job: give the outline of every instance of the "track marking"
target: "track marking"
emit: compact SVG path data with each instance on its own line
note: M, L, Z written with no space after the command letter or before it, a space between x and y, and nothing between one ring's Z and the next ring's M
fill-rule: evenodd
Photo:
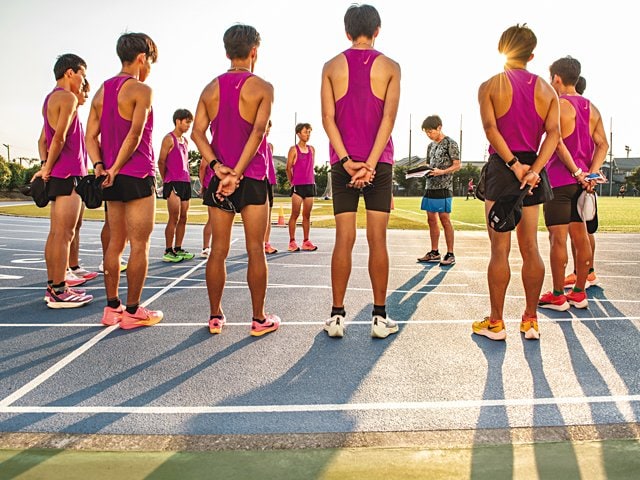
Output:
M325 412L415 410L424 411L450 409L458 410L465 409L474 409L490 407L526 407L546 405L577 405L628 402L640 402L640 395L612 395L610 396L575 397L525 398L490 400L470 400L415 402L346 403L330 404L261 405L249 406L236 405L224 406L168 406L164 407L156 406L14 406L0 405L0 413L26 413L103 414L107 413L126 414L242 414L269 413L302 413Z

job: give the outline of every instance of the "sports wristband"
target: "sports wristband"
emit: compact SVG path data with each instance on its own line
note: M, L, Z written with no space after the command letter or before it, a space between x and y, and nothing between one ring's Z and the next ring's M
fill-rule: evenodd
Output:
M514 155L513 159L507 162L506 163L507 167L511 169L515 163L516 163L520 160L515 156Z
M341 159L340 158L340 162L343 166L347 161L352 160L350 156L348 155L346 156Z
M99 165L100 165L104 166L104 162L100 161L98 162L97 162L93 165L94 169Z
M45 165L46 164L46 160L41 160L40 163L41 167Z
M218 161L220 160L214 159L209 163L209 168L212 170L214 170L215 165L221 162Z
M576 178L583 173L583 170L580 168L579 168L571 175L575 178Z

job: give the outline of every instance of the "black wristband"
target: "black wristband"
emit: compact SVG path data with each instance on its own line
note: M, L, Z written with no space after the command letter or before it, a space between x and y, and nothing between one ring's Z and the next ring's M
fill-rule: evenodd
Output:
M97 162L93 165L94 169L99 165L100 165L104 166L104 162L100 161L98 162Z
M45 165L46 164L46 160L41 160L40 163L41 167Z
M513 159L507 162L506 163L507 167L511 169L515 163L519 161L519 159L515 156L514 155Z
M214 170L215 165L218 163L220 163L219 160L215 159L213 159L209 164L209 168L212 170Z
M343 166L347 161L352 160L350 156L348 155L346 156L341 159L340 158L340 162Z

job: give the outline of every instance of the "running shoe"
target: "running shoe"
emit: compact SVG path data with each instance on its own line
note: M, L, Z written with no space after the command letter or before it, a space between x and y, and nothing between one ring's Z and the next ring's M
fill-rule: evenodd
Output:
M503 320L491 322L489 317L485 317L483 321L477 321L472 324L473 333L478 335L485 336L490 339L497 341L501 341L506 339L506 332Z
M176 253L172 250L169 251L164 253L163 257L162 258L163 262L168 262L175 263L183 261L183 258Z
M336 337L340 338L344 336L344 325L345 317L341 315L333 315L331 318L325 321L324 329L327 333L329 337Z
M295 252L300 251L300 248L295 241L296 240L291 240L288 246L288 251L291 252Z
M220 334L222 329L226 321L226 316L225 318L224 313L220 318L216 316L217 317L211 318L209 320L209 330L211 334Z
M121 263L120 267L120 271L121 273L127 270L127 263ZM98 270L103 273L104 273L104 264L102 260L98 268Z
M208 258L210 254L211 250L211 248L207 247L208 248L203 248L200 254L200 257L203 258Z
M98 276L98 272L95 272L89 271L81 267L78 268L74 270L72 269L67 270L72 273L77 277L86 279L87 281L95 278Z
M594 271L588 274L585 285L585 289L594 286L598 285L598 280ZM571 288L576 284L577 277L575 273L572 273L565 277L564 284L564 288Z
M144 326L151 326L160 322L163 318L163 312L159 310L157 311L149 310L143 307L139 306L136 312L133 314L128 313L125 308L122 314L120 325L120 328L125 329L132 329Z
M441 260L441 256L439 252L435 250L431 250L433 251L428 252L422 257L417 259L418 262L427 263L433 263L440 262Z
M442 266L451 266L455 264L456 260L454 254L448 252L440 262L441 267Z
M67 287L68 290L73 293L77 295L84 295L86 294L86 290L77 288L73 288ZM45 291L44 301L47 302L51 299L51 293L52 287L48 286L47 285L46 293Z
M372 319L371 334L372 338L385 338L392 334L397 333L399 330L397 323L390 319L382 317L383 316L374 315Z
M108 306L104 308L101 323L106 326L112 326L120 323L122 319L122 315L124 311L124 306L121 304L119 307L115 308L108 307Z
M47 302L47 306L52 309L75 308L84 306L93 300L93 295L79 294L71 289L67 288L63 292L57 293L51 288L49 292L51 296Z
M273 247L272 246L271 244L267 242L264 246L265 254L274 254L278 252L278 250Z
M588 299L587 295L585 291L580 292L576 292L572 290L566 294L566 299L570 305L580 309L584 309L588 307Z
M300 248L304 251L314 251L318 249L318 247L313 244L310 240L305 240L304 242L303 240L302 248Z
M252 320L252 323L250 335L253 336L261 336L274 331L278 329L280 325L281 320L278 316L271 314L267 314L264 322L261 323L255 320Z
M69 271L67 271L65 277L65 282L68 287L75 287L81 285L82 285L87 282L87 279L76 276L75 274Z
M557 311L566 311L571 307L567 301L567 297L563 294L556 296L550 291L541 296L538 302L538 308L544 308L549 309Z
M183 259L181 260L190 260L194 258L195 256L195 254L194 254L182 249L175 251L176 255L177 255Z
M540 337L538 325L537 317L526 317L523 314L520 326L520 332L524 333L525 339L532 340L538 340Z

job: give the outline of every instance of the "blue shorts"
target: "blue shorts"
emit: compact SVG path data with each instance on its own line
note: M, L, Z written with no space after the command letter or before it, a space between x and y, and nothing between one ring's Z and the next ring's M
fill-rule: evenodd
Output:
M451 213L452 209L452 197L444 198L434 198L422 197L421 210L424 210L428 212L441 213Z

